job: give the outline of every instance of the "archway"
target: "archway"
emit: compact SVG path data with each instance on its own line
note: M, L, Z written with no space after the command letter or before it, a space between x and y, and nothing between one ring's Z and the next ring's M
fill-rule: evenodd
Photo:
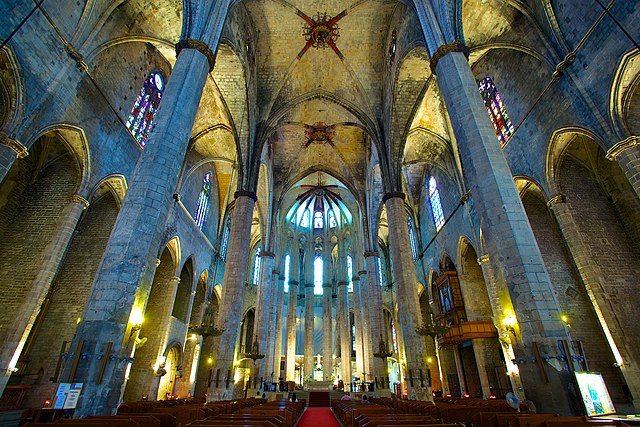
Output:
M179 381L183 374L180 368L182 364L182 352L180 346L176 344L171 347L162 358L158 371L159 374L163 372L165 373L160 377L160 380L158 388L157 399L170 399L175 397Z
M104 184L95 193L88 208L75 228L72 240L55 278L43 303L19 360L19 370L12 375L11 384L31 386L24 404L29 407L39 405L54 393L62 361L60 354L69 351L69 346L77 326L82 320L83 311L91 290L92 283L118 213L118 206L115 196ZM35 374L41 370L43 375Z
M125 400L130 401L156 397L158 384L157 377L164 352L166 331L170 318L172 303L175 293L175 286L178 279L175 275L177 263L168 245L163 251L154 278L144 313L144 320L140 329L138 342L125 391Z

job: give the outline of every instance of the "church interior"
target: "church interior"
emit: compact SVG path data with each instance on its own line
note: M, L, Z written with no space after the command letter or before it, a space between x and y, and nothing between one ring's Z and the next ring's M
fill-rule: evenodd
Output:
M599 373L617 413L631 414L640 407L640 244L640 1L634 0L296 0L0 0L0 272L4 290L0 298L0 409L45 407L63 384L82 384L74 416L112 415L123 402L200 398L209 402L325 390L343 396L432 401L443 397L527 402L540 412L574 415L585 413L577 373Z

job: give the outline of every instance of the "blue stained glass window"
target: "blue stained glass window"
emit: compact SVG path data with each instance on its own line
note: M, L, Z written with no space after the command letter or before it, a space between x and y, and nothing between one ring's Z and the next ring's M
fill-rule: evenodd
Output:
M384 286L386 274L385 273L385 269L383 269L383 263L382 258L380 255L377 259L378 268L379 284L380 286Z
M128 119L126 125L132 134L143 147L146 143L153 128L153 122L161 101L164 88L164 77L158 72L152 72L148 76L143 85L131 111Z
M210 200L211 186L211 178L212 174L211 172L207 172L204 177L202 182L202 186L197 205L196 213L194 219L198 227L202 230L206 221L207 216L209 211Z
M316 257L313 264L314 266L314 295L323 295L323 261L322 257Z
M398 354L397 334L396 329L395 323L393 320L391 323L392 340L394 353Z
M505 144L514 132L514 128L508 116L507 112L500 95L491 77L485 77L479 84L479 90L492 122L495 132L501 143L503 146Z
M432 213L435 226L438 231L441 229L445 221L441 204L440 199L437 183L435 177L431 176L429 182L429 201L431 208Z
M320 229L324 227L324 221L323 212L316 211L315 213L314 211L314 229Z
M309 212L310 211L306 210L305 211L303 214L302 219L300 222L300 227L305 228L309 227Z
M329 227L332 228L333 228L337 227L337 223L335 215L333 211L331 209L328 214Z
M408 230L411 248L412 254L413 259L416 260L418 257L418 248L417 241L414 228L413 226L413 222L411 216L409 216L408 219Z
M229 215L226 220L221 241L220 250L220 257L224 260L226 261L226 255L227 257L229 239L231 226L231 218Z
M259 284L261 272L261 265L262 257L260 256L261 252L261 247L256 248L254 264L253 279L253 283L255 284Z
M290 256L289 254L285 257L284 278L284 292L287 293L289 292L289 288L290 268Z
M351 255L347 255L347 259L346 261L347 265L348 285L348 292L353 292L353 283L352 279L353 273L353 261Z

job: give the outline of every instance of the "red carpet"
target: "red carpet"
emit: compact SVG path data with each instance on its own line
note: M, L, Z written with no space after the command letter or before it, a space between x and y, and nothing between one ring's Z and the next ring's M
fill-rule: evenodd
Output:
M302 417L297 427L341 427L334 415L328 407L308 407Z

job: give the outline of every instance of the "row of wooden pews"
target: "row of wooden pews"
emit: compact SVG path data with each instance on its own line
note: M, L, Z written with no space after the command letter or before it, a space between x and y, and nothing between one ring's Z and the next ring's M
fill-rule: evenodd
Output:
M379 398L370 400L378 406L385 407L394 413L415 414L432 418L446 423L478 427L603 427L626 426L624 422L617 420L610 420L594 419L582 416L571 417L552 414L532 414L525 412L519 412L510 407L504 400L454 399L449 398L438 399L434 402L398 400L396 399ZM526 408L521 407L521 411Z
M336 400L331 403L335 415L344 427L382 427L415 426L461 427L457 424L446 423L442 420L431 416L413 412L409 413L387 406L374 403L364 403L360 401L348 401Z
M292 402L282 401L270 402L260 399L250 399L229 401L209 402L193 399L173 400L128 402L120 406L116 416L92 416L82 419L67 419L59 420L56 424L65 424L59 427L181 427L185 426L196 427L238 426L265 427L294 427L304 411L305 401ZM45 424L29 423L26 427L45 427Z

